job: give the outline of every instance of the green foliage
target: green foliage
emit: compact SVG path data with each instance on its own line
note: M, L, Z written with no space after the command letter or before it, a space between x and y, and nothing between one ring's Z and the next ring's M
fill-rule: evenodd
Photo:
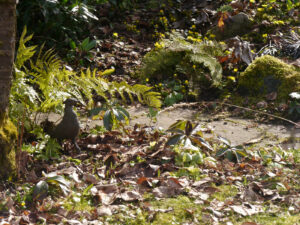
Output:
M115 8L120 11L129 10L131 10L136 2L136 0L108 0L109 3Z
M33 188L32 195L32 200L35 201L39 200L40 201L47 197L49 189L49 184L58 186L65 195L67 195L70 191L70 182L66 180L63 176L57 175L55 173L52 173L48 174L42 174L47 178L44 180L42 180L37 183Z
M84 97L88 99L88 106L92 107L93 103L93 92L102 97L107 103L112 99L120 98L123 103L134 102L134 96L136 96L139 102L157 108L161 108L160 94L151 90L153 88L147 86L138 84L131 86L127 82L123 81L119 83L117 82L110 82L104 78L103 79L103 74L106 74L106 70L102 73L97 74L97 70L91 71L88 69L84 72L82 70L80 76L73 76L69 81L70 88L76 89L76 87L80 87L80 91L78 93L75 89L74 96L78 99L82 99L81 92L83 93ZM107 97L110 96L110 98Z
M183 120L179 120L173 124L168 128L167 132L171 132L174 135L170 137L166 143L167 146L180 144L184 144L184 148L193 150L194 149L198 149L196 146L202 147L203 149L213 151L213 149L209 143L203 138L203 135L199 128L201 127L197 124L194 124L189 121Z
M30 124L24 128L28 130L33 129L36 121L32 121L32 116L40 112L60 111L62 103L67 97L76 97L84 106L86 101L89 103L87 105L89 109L94 105L93 98L95 94L102 97L105 102L109 103L111 99L117 100L120 99L123 103L132 102L137 98L141 103L146 104L157 109L161 107L160 94L151 90L153 88L143 85L137 84L132 86L125 82L110 82L102 76L115 72L110 69L103 72L92 71L89 69L82 71L79 76L75 72L65 69L61 60L56 57L52 49L43 52L43 45L36 55L36 46L27 47L26 44L31 40L32 35L26 37L26 27L21 36L15 64L15 78L12 84L10 99L10 115L14 120L15 124L24 119L23 124ZM92 47L87 39L88 48Z
M33 154L38 159L47 161L53 159L57 159L58 157L59 159L61 146L57 143L56 139L50 138L50 136L45 134L44 134L42 130L35 131L36 134L38 132L38 136L39 142L35 142L28 144L23 144L22 149L27 152ZM30 132L33 133L35 133L34 132Z
M47 197L48 192L49 188L48 184L47 182L42 180L43 181L40 181L33 187L32 198L33 201L40 200L46 197Z
M17 6L18 24L18 28L22 28L26 25L30 31L35 33L38 37L35 41L40 44L46 41L47 47L59 46L59 48L68 46L70 40L75 40L76 42L83 39L89 31L89 26L91 22L98 20L98 18L94 15L95 7L91 3L91 1L81 0L33 0L29 1L25 0L21 0ZM19 33L23 32L19 29Z
M92 40L90 41L89 37L87 37L80 43L79 43L77 47L75 41L71 41L70 44L71 49L72 49L67 55L68 61L71 62L76 65L84 66L88 63L86 62L91 62L92 60L93 55L91 50L96 47L96 40Z
M186 40L183 36L176 32L173 32L168 39L164 39L160 42L156 44L157 48L148 53L144 58L142 67L137 74L142 80L149 79L155 82L170 79L174 74L178 74L178 77L184 80L186 79L190 81L190 86L200 94L201 90L212 86L220 88L221 86L222 72L222 67L215 57L223 55L222 48L218 43L210 41L194 42L192 43Z
M49 184L55 185L59 187L64 194L65 195L67 195L70 191L70 187L71 183L68 181L62 176L58 175L54 172L52 173L47 174L43 174L46 178L45 182L46 181Z
M226 139L221 137L218 137L219 140L223 143L224 147L221 148L217 151L216 156L219 157L224 157L226 158L230 161L237 162L239 163L241 159L247 155L246 151L244 150L242 146L232 146L229 140Z
M120 127L124 128L124 125L122 121L125 121L125 125L128 125L129 123L130 116L128 112L122 107L121 106L112 104L113 105L107 104L103 107L98 107L91 110L90 113L91 116L99 114L102 110L104 112L103 121L104 127L108 130L110 131L115 128L120 128Z
M147 117L151 119L150 120L151 122L155 122L156 124L157 120L157 116L159 111L158 110L153 108L154 107L149 107L149 112L147 113Z
M224 12L222 13L227 12L233 12L233 10L232 6L228 5L224 5L222 6L218 9L216 10L219 12Z
M188 167L193 165L195 166L203 163L203 156L199 149L194 148L194 149L189 148L185 148L184 146L179 145L174 148L174 150L176 153L175 161L176 165Z

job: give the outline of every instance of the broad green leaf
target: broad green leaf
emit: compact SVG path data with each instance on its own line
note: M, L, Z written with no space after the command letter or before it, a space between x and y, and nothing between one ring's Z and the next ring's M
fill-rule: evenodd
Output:
M86 50L85 49L89 42L89 37L87 37L87 38L83 40L80 46L82 49L82 50Z
M113 126L113 119L112 112L111 110L107 110L104 115L103 120L104 127L109 131L111 131L111 130Z
M94 108L90 110L89 109L88 115L91 117L99 114L101 111L106 110L106 107L98 107Z
M216 153L216 157L220 157L224 155L229 149L230 148L223 148L219 149Z
M70 182L65 179L64 177L60 176L55 176L53 177L49 177L45 180L49 183L51 183L59 185L59 186L64 194L65 195L67 195L70 191Z
M58 176L49 177L45 180L49 183L61 184L64 185L68 187L70 186L70 182L66 180L63 176L57 175Z
M76 49L76 44L72 39L69 44L70 44L71 49L74 50Z
M218 138L220 141L228 146L231 146L231 142L225 138L224 138L220 136L218 136Z
M237 154L243 157L246 157L247 155L247 153L243 150L235 150Z
M112 113L113 113L117 120L121 121L125 119L125 118L121 111L120 111L116 109L112 109Z
M174 145L178 144L182 141L185 136L186 135L177 134L169 138L167 142L166 141L166 146Z
M125 116L126 117L129 119L130 117L130 115L128 111L122 107L120 106L116 106L117 109L122 112Z
M90 42L85 46L84 50L86 51L89 51L95 47L96 45L96 41L94 40Z
M189 137L191 141L195 144L199 146L205 147L207 149L211 151L213 151L213 148L206 140L199 136L193 136L195 135Z
M227 158L229 161L234 162L235 160L235 159L239 162L236 152L231 150L230 150L226 151L226 153L224 154L225 158Z
M185 130L185 128L187 121L185 120L179 120L177 121L171 125L170 126L167 130L168 132L172 132L172 130L176 130L179 129L183 131Z
M40 200L41 200L47 197L48 192L49 188L49 187L46 181L39 181L34 187L33 191L32 196L33 201Z

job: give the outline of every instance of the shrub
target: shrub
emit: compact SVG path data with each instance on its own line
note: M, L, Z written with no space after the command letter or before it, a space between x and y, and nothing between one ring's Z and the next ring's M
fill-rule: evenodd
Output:
M199 94L211 87L215 87L219 88L223 85L221 84L222 74L222 68L216 57L223 55L221 47L218 43L199 39L196 41L191 42L185 39L182 35L177 32L174 32L170 34L168 39L164 39L155 44L156 48L150 52L144 57L142 66L137 74L142 80L149 79L155 82L157 81L161 82L172 78L175 73L183 80L189 79L190 87Z

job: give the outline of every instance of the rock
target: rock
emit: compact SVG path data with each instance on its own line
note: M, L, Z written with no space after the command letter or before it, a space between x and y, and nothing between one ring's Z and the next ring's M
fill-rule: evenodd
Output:
M216 25L213 29L212 27L211 33L215 35L216 36L216 40L223 40L237 36L242 36L247 33L251 32L252 24L252 23L247 14L240 12L242 13L240 13L225 20L224 21L225 25L222 29L217 26Z
M274 100L277 102L286 102L291 92L300 90L300 72L298 71L292 66L272 56L266 55L255 59L240 76L238 83L238 86L240 93L256 99L260 98L263 99L269 98L266 100ZM276 92L276 95L272 94Z

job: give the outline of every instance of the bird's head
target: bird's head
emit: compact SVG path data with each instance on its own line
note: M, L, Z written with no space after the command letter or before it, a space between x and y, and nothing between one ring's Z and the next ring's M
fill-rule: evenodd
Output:
M79 101L73 98L69 98L67 99L63 102L65 105L66 106L77 106L81 103Z

